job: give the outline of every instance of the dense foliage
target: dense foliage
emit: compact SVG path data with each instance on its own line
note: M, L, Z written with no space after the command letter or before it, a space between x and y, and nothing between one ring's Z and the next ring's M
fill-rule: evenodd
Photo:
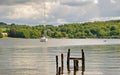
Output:
M0 30L0 38L2 38L3 37L1 28Z
M9 25L5 23L1 22L0 23L0 28L2 31L3 32L7 32L9 35L9 37L22 38L38 38L44 35L44 33L46 33L46 35L50 38L120 38L120 20L112 20L110 21L99 21L93 22L79 23L67 24L55 26L53 25L46 25L46 27L42 26L44 25L33 26L21 25L11 24ZM45 29L45 32L44 31Z

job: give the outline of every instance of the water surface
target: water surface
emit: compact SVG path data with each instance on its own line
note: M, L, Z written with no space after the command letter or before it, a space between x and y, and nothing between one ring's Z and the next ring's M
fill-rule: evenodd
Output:
M64 55L64 75L73 75L73 63L71 60L71 70L70 74L67 73L66 64L66 57L68 48L72 49L71 50L71 56L76 57L81 57L81 49L84 49L85 55L85 70L82 74L81 67L78 69L81 69L75 74L78 75L120 75L120 40L118 39L77 39L52 39L45 43L40 43L38 39L0 39L0 75L56 75L56 69L55 56L58 55L59 57L59 62L60 60L60 54L63 53ZM81 62L78 64L81 66ZM108 41L103 41L106 40ZM60 62L59 65L60 67Z

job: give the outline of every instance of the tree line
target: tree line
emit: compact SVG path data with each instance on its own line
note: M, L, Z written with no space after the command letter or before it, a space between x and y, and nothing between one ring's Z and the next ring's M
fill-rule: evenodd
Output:
M0 22L0 38L2 38L3 37L1 33L5 32L8 33L8 37L19 38L39 38L45 35L46 33L47 37L52 38L120 38L120 20L111 20L109 21L97 21L93 22L79 23L65 24L56 26L52 25L38 25L34 26L24 25L11 24L7 24L3 22Z

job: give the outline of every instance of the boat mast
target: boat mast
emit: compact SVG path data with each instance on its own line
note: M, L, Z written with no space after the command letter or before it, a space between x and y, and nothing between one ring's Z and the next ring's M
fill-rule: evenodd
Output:
M45 21L46 19L45 15L46 17L45 8L46 10L45 6L45 2L44 0L43 7L43 36L40 40L40 42L47 42L49 40L45 37L47 36L46 33L46 22Z
M44 7L43 12L44 16L43 19L44 17L43 21L43 25L44 29L43 31L44 33L43 34L46 38L46 21L45 23L46 19L46 15L45 8L46 10L45 0L43 5Z

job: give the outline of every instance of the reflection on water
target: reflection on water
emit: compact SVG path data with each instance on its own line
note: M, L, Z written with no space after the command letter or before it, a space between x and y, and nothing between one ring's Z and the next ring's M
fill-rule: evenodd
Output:
M64 65L64 75L115 75L120 75L120 45L87 45L69 46L51 47L31 47L31 43L27 43L27 45L24 43L23 48L21 43L21 46L19 42L19 44L21 47L16 46L8 47L2 47L0 46L0 75L56 75L56 69L55 56L58 55L59 57L62 52L64 55L65 60ZM81 49L84 49L86 59L85 57L85 61L86 63L85 66L85 71L83 72L81 71L81 67L79 68L80 70L75 73L73 71L73 65L71 60L70 64L71 62L71 72L68 74L67 69L66 61L67 55L67 49L70 48L71 50L71 56L81 57ZM79 65L81 66L81 61ZM26 46L25 48L24 46L25 44ZM59 66L61 65L59 62ZM60 59L59 60L60 62Z
M49 67L51 63L49 59L49 56L46 49L39 48L37 49L33 48L35 49L28 49L30 48L26 49L28 48L24 49L15 49L13 48L12 50L12 48L8 50L1 50L0 55L0 74L5 75L9 75L7 74L12 75L35 75L42 74L49 75L49 69L50 69ZM45 71L47 72L44 72Z

